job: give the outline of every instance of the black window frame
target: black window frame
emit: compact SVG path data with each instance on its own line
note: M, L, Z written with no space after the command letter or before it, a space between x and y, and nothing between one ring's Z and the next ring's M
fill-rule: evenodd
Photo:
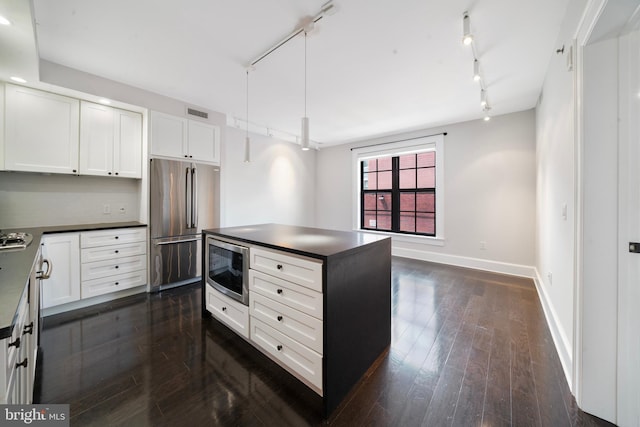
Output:
M365 163L372 159L360 159L360 229L364 230L420 236L436 237L437 233L437 208L436 204L437 200L436 196L437 180L437 152L433 150L435 154L434 165L426 167L418 167L416 157L416 163L414 167L416 171L416 181L415 188L405 189L400 189L400 157L405 155L412 154L417 156L420 152L396 154L392 154L378 158L386 158L391 157L392 161L392 188L383 190L379 189L365 189L365 174L372 171L365 172ZM418 213L433 213L433 233L424 233L416 231L407 231L400 230L401 222L400 220L401 212L411 212L409 211L400 211L400 199L402 193L413 193L415 196L415 207L417 207L417 194L433 194L433 212L418 212L415 208L412 212L415 214L414 230L417 228L417 217ZM391 193L391 230L379 229L376 217L376 228L369 227L365 223L365 212L370 210L365 209L365 194ZM434 180L433 187L418 187L418 169L434 169ZM376 196L376 214L378 211L378 199Z

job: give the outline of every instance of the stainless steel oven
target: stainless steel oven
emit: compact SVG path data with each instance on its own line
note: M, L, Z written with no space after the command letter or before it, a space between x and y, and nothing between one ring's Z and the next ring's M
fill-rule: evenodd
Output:
M248 275L249 265L249 248L235 243L221 240L211 236L207 236L206 243L205 269L206 275L206 283L225 295L246 305L249 305Z

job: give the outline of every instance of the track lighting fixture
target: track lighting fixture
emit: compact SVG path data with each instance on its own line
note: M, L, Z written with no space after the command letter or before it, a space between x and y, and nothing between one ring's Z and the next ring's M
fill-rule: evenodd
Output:
M483 109L486 108L487 104L487 97L485 89L481 89L481 100L480 104Z
M481 78L479 70L479 63L477 59L474 59L473 72L473 80L477 82L478 82L482 79Z
M306 105L307 107L307 30L304 33L304 116L301 122L301 146L302 150L306 151L310 149L309 136L309 119L307 116Z
M470 31L470 27L469 16L467 11L466 10L463 14L463 36L462 40L464 45L470 45L473 41L473 37Z

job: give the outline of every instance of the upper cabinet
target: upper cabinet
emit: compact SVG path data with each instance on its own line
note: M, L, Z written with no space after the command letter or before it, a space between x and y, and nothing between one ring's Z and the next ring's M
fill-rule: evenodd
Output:
M153 156L187 160L220 165L220 127L201 122L157 112L151 112L151 133L150 138L151 152Z
M89 102L81 101L80 138L80 174L85 175L112 176L132 178L141 178L142 172L141 156L142 148L142 118L141 114Z
M74 174L78 173L79 110L81 102L77 99L14 85L6 84L5 89L5 164L6 170Z

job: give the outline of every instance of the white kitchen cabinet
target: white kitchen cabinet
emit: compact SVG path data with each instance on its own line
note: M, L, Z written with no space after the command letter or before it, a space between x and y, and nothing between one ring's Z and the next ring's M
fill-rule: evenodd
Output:
M154 156L220 165L220 129L216 126L201 122L157 112L151 112L151 130L150 134L151 144L151 155Z
M81 260L81 295L83 299L114 292L146 284L147 263L146 258L146 231L143 227L80 232Z
M142 118L141 114L89 102L81 101L80 130L80 161L79 166L80 174L85 175L112 176L132 178L141 178L142 172L141 156L142 150Z
M5 85L5 152L4 165L6 170L72 174L77 174L79 169L78 163L80 102L76 99L51 93L9 84Z
M250 247L249 288L249 306L250 340L276 360L284 367L311 386L322 395L322 363L324 347L323 322L322 261L288 254L259 247Z
M206 286L206 294L205 298L206 308L211 314L219 320L224 323L237 333L249 339L249 310L247 306L237 301L231 299L210 286Z
M43 256L51 262L52 271L49 279L43 282L42 287L42 293L41 308L47 308L79 300L81 296L80 291L80 254L79 233L63 233L42 236L42 245Z

